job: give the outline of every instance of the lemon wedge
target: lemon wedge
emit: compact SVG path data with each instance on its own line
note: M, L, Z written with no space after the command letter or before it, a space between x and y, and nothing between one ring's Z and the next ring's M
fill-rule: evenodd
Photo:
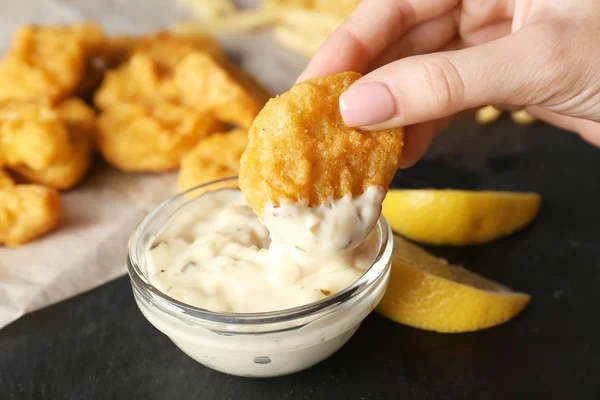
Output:
M540 195L532 193L447 190L390 190L384 199L382 212L394 231L412 240L425 243L441 245L458 245L479 244L499 239L523 228L531 222L539 212L541 200Z
M506 322L515 316L526 307L530 300L530 295L517 292L469 271L461 267L448 264L445 260L437 257L395 235L392 267L389 285L384 297L376 309L378 313L396 322L417 328L444 333L454 333L474 331L491 327Z

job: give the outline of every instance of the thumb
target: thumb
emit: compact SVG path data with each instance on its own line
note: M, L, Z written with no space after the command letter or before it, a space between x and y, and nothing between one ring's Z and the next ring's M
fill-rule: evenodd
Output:
M351 88L340 96L340 110L346 124L367 129L380 129L414 124L443 118L465 110L490 104L500 104L531 105L550 95L559 88L555 84L565 67L560 64L565 61L558 38L560 34L555 27L546 25L536 26L531 25L498 40L462 50L436 53L405 58L382 67L366 75L353 84Z

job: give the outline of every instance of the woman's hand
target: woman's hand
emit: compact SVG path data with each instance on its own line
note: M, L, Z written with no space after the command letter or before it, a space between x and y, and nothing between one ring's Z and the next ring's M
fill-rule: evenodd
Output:
M402 167L411 166L424 154L434 135L447 125L450 117L459 112L490 104L509 109L526 108L529 113L561 128L576 132L592 143L600 146L600 13L600 1L584 0L363 0L345 22L323 45L298 80L350 70L367 74L340 97L341 114L348 125L369 129L406 126L405 150Z

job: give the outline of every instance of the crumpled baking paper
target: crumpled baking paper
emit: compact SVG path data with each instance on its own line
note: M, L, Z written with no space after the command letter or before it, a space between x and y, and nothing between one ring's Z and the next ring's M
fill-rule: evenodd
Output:
M144 216L161 202L174 194L176 173L158 174L129 174L118 171L100 162L80 185L62 195L63 212L57 229L42 238L17 248L0 247L0 329L25 314L97 287L124 274L126 270L127 243L130 235ZM67 23L93 19L109 34L141 34L165 28L186 14L174 0L108 0L104 1L84 0L0 0L0 51L6 50L16 26L26 23ZM279 48L270 39L267 33L245 37L219 38L232 58L260 80L274 93L280 93L290 87L306 63L301 57ZM243 5L253 4L246 0Z

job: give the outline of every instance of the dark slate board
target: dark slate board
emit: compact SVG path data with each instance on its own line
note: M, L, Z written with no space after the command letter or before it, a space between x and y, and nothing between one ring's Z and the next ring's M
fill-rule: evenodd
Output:
M600 399L600 326L597 309L600 304L600 151L577 138L542 124L521 128L506 118L492 126L478 127L468 118L456 123L438 139L424 161L412 169L399 173L394 186L484 189L535 190L543 195L542 212L532 226L508 238L488 245L456 249L435 248L431 250L509 286L533 294L532 303L520 316L504 325L477 333L450 335L435 334L395 324L371 314L350 342L331 358L313 368L291 376L267 380L239 378L215 372L192 361L146 321L135 306L128 281L125 277L98 289L27 316L0 331L0 398L8 399L370 399Z

